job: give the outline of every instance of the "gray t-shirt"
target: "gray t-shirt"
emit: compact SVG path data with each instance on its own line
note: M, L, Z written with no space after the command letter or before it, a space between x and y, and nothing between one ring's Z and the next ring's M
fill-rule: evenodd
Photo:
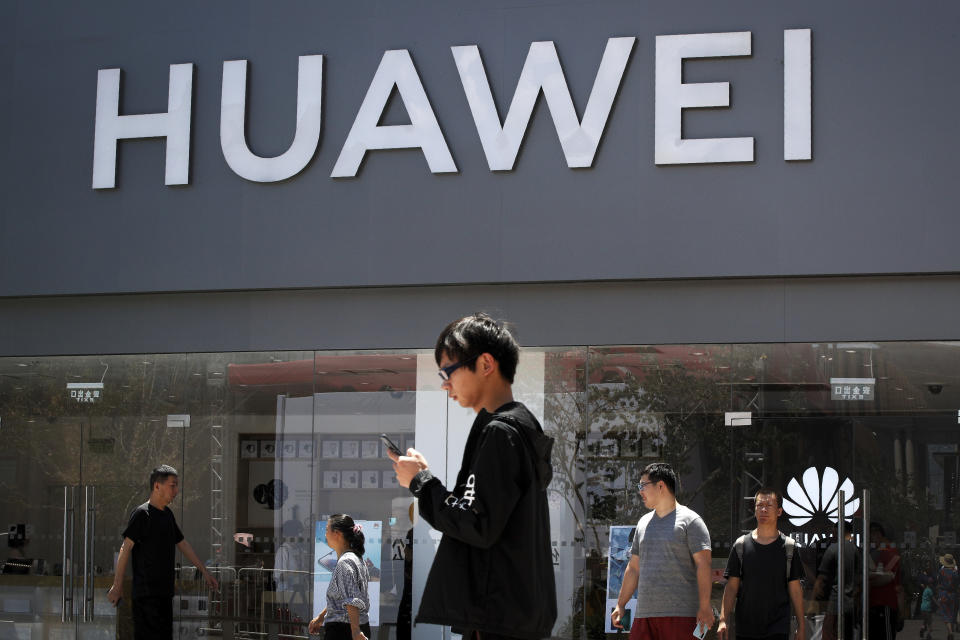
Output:
M646 514L638 522L631 553L639 557L638 596L636 618L663 617L695 617L699 606L696 569L692 554L712 548L707 527L697 513L677 503L676 509L662 518L658 518L655 511Z

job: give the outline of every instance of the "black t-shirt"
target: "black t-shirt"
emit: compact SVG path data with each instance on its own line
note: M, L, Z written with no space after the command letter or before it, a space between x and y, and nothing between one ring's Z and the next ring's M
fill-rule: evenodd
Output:
M174 596L175 570L175 556L176 544L183 540L184 536L177 525L173 512L167 506L162 510L157 509L148 502L139 506L132 512L127 526L122 535L134 541L132 554L133 574L133 597L170 597Z
M743 559L742 566L734 545L731 550L724 576L741 578L735 610L736 632L738 637L764 637L776 634L788 634L791 616L784 540L780 538L768 544L759 544L748 534L743 546ZM791 563L789 581L797 580L803 577L803 566L795 547Z

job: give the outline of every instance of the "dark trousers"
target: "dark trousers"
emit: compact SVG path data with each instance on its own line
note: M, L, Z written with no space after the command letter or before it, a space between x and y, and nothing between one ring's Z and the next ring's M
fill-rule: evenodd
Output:
M352 635L350 623L340 622L331 622L324 625L324 640L352 640ZM360 629L369 640L372 637L369 623L360 624Z
M463 634L463 639L476 640L521 640L512 637L474 630L470 630Z
M132 604L135 640L171 640L173 633L173 614L172 597L142 597L134 599Z
M869 611L869 636L871 640L894 640L897 632L897 610L886 606L872 606Z

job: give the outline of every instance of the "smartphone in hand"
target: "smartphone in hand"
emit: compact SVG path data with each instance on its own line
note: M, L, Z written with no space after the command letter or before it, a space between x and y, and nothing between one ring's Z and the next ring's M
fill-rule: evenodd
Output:
M703 640L707 633L709 627L698 622L695 627L693 631L692 635L699 640Z
M385 434L381 434L380 439L386 448L393 453L398 456L403 456L404 454L396 444Z

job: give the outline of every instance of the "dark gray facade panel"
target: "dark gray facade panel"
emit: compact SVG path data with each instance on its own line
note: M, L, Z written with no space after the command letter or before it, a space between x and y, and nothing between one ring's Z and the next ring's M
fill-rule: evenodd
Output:
M798 279L760 279L666 282L575 283L210 293L0 299L0 355L40 355L336 349L432 348L437 333L447 321L480 309L515 322L522 344L533 346L639 344L958 339L955 319L960 313L960 277L929 277Z
M489 3L466 8L437 0L413 2L170 2L147 6L115 2L62 2L0 2L0 84L11 89L0 100L0 186L0 296L441 284L960 272L955 243L960 227L954 204L960 86L955 81L955 27L960 21L960 4L939 2L911 12L896 0L815 1L784 6L753 0L732 5L702 0L656 3L592 1ZM537 105L513 172L489 171L449 47L478 44L501 116L505 116L531 41L554 40L580 117L583 113L606 41L611 36L638 37L592 169L568 170L544 99ZM654 165L654 68L656 35L750 30L752 56L686 62L685 82L730 82L731 109L690 109L683 119L687 137L754 136L756 162L732 165ZM356 179L328 178L385 49L409 49L460 173L433 176L419 150L370 151ZM235 175L225 163L218 138L223 60L250 60L248 137L252 150L266 157L284 152L293 137L298 55L325 54L324 123L319 150L304 171L280 184L254 184ZM120 141L117 189L91 189L97 70L122 68L121 109L124 114L166 111L169 64L195 64L190 185L165 187L163 140ZM813 34L813 161L783 161L783 29L810 28Z

